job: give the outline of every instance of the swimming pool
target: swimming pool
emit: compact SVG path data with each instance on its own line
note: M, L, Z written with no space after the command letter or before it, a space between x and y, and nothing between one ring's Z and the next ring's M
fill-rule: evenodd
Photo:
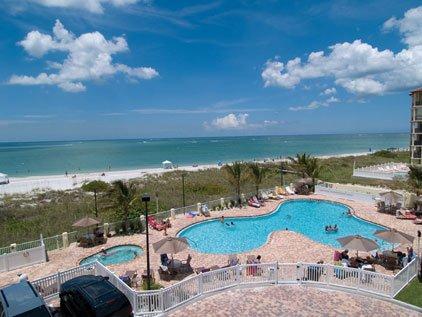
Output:
M104 265L109 265L118 264L130 261L134 259L139 255L143 253L143 249L136 245L122 245L118 246L112 247L105 250L106 254L104 254L101 252L94 254L85 258L80 261L80 265L94 263L92 262L98 261Z
M206 221L192 225L180 231L177 235L187 238L192 248L203 253L220 254L241 253L255 249L265 244L269 236L272 232L286 229L300 233L317 242L339 248L340 244L335 240L340 237L358 234L371 239L378 239L373 235L376 230L384 229L384 227L365 221L356 217L351 217L344 214L350 209L342 204L320 200L298 199L283 202L273 213L261 216L232 218L227 217L224 224L218 219ZM338 232L325 233L325 225L338 225ZM384 241L376 240L383 250L389 247ZM234 225L226 226L233 221Z

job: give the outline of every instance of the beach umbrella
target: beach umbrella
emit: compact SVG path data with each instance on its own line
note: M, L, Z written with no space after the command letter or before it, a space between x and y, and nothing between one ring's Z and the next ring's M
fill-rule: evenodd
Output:
M167 160L166 160L162 162L162 165L164 169L172 169L173 167L173 165L171 161Z
M400 194L396 192L392 191L387 191L389 192L384 192L379 194L383 199L387 205L397 205L397 203L403 199L403 196Z
M413 244L414 238L414 237L408 234L398 231L395 229L390 229L384 230L386 229L380 229L382 230L378 230L373 234L376 236L385 241L392 243L393 247L393 251L394 249L394 244Z
M72 226L74 227L78 227L85 228L100 224L100 221L97 220L93 218L87 216L75 222Z
M176 254L184 250L189 247L189 244L186 238L176 237L165 237L165 238L157 242L153 243L154 252L162 254L167 253L172 254Z
M341 245L343 247L347 249L349 249L357 251L357 255L358 255L358 251L369 252L379 248L378 244L374 241L370 239L363 237L359 235L350 235L352 236L341 237L343 238L338 238L337 240Z

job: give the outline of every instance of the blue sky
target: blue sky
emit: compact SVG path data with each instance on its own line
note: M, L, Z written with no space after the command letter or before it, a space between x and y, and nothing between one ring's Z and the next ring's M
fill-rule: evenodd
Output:
M0 141L172 137L225 135L396 132L409 131L409 90L422 85L422 9L416 1L302 1L248 0L193 1L127 0L3 0L0 5L0 82Z

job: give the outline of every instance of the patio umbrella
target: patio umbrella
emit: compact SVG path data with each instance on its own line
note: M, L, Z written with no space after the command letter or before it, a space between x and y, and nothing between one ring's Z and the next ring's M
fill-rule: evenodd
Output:
M397 203L403 199L403 196L400 194L396 192L392 191L390 191L386 192L380 193L380 195L384 200L387 205L397 205Z
M74 227L78 227L85 228L90 227L101 223L97 220L93 218L87 216L75 222L72 226Z
M347 249L356 250L358 256L358 251L360 251L369 252L379 248L378 244L374 241L370 239L363 237L359 235L350 235L352 236L341 237L343 238L338 238L337 240L342 246L343 247Z
M153 243L154 252L162 254L164 253L175 254L184 250L189 246L189 244L186 238L174 237L167 237L155 243Z
M386 230L382 229L383 230L377 230L374 235L385 241L392 243L393 247L393 251L394 249L394 244L413 244L414 238L414 237L408 234L398 231L395 229L390 229Z

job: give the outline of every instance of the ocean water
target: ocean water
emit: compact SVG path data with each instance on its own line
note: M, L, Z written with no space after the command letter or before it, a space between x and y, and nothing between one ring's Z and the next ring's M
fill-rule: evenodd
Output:
M409 147L409 135L405 133L386 133L384 134L354 134L330 135L275 136L219 137L200 138L154 139L116 140L82 141L24 142L6 142L0 143L0 173L6 173L12 176L19 177L39 175L46 175L84 172L111 170L119 170L160 167L163 160L170 160L176 165L208 164L214 164L220 161L224 163L236 160L246 160L272 158L290 156L300 152L306 152L315 155L330 155L366 152L370 149L375 150L392 147L401 148Z
M358 234L373 240L377 240L380 249L386 249L392 246L374 236L375 231L384 229L384 227L353 217L347 216L348 207L344 205L325 201L296 200L286 202L280 205L275 212L268 215L254 217L234 218L227 217L224 224L218 219L195 224L179 232L179 236L187 238L192 248L202 253L221 254L241 253L258 248L265 244L272 232L287 229L302 234L317 242L338 248L342 247L336 239L341 237ZM325 225L338 225L338 232L325 233ZM234 225L229 226L228 226L232 221Z

